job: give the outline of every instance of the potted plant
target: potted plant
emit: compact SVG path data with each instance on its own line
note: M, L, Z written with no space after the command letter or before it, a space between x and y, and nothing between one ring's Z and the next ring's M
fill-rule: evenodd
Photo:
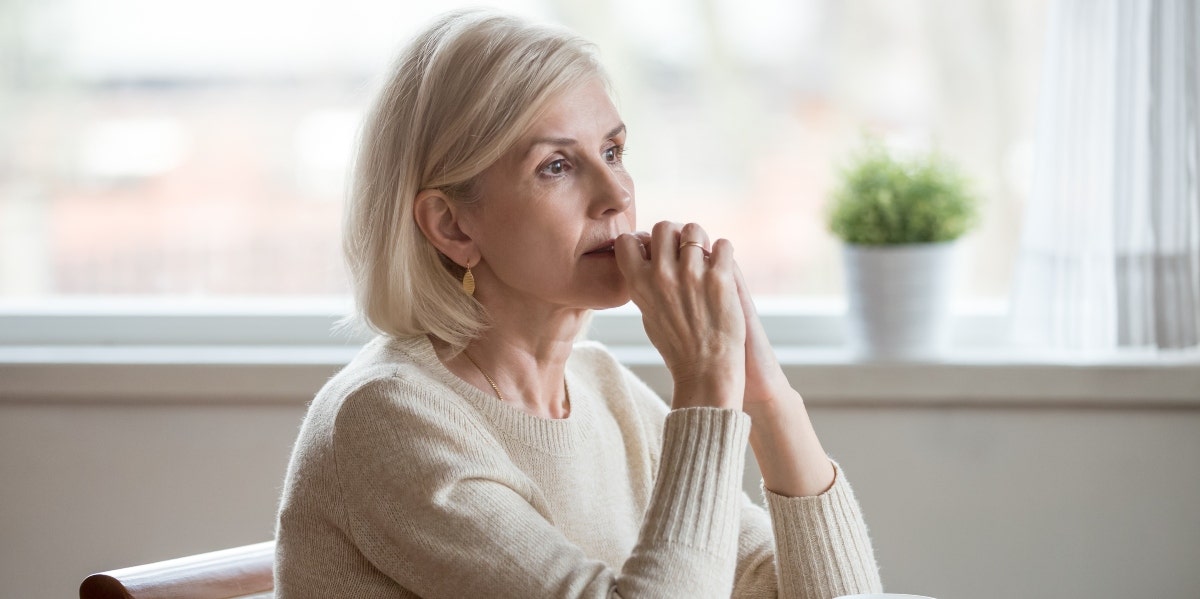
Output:
M948 309L953 286L956 240L973 227L978 219L977 200L966 177L946 158L933 152L903 160L896 157L876 141L869 141L850 161L841 174L841 183L832 193L828 219L829 229L845 243L843 253L848 304L847 337L851 347L862 357L870 359L912 359L938 356L948 337Z

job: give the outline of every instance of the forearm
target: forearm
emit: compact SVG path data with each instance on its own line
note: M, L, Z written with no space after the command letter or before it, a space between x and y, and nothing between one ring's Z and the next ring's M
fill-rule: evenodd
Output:
M746 409L751 418L750 440L762 472L774 541L775 582L779 598L808 598L841 596L882 591L870 539L857 502L849 485L825 453L814 431L800 395L788 386L783 393L771 394L769 401L748 401ZM783 385L771 385L772 389L784 389Z
M766 488L779 495L794 497L817 496L828 490L834 483L835 471L816 434L801 396L790 388L777 394L769 401L746 403L745 410L753 422L749 438Z

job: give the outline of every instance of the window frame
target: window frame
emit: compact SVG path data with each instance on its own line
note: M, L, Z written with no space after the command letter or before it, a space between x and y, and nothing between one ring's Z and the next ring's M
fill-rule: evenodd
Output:
M271 404L301 405L354 356L370 335L347 336L330 333L332 326L350 307L349 298L171 300L148 298L59 298L34 301L0 300L0 402ZM811 404L844 408L912 406L927 408L1024 406L1175 409L1200 406L1200 351L1148 352L1077 356L1033 353L1004 345L1008 314L1003 302L959 304L953 317L955 336L950 350L940 359L894 362L864 361L845 350L843 305L836 301L766 298L756 302L786 375ZM589 338L605 343L619 359L665 397L670 394L670 375L644 333L639 312L630 305L594 314Z
M351 299L338 296L299 298L221 298L203 299L97 296L93 297L64 297L34 300L0 300L0 348L18 346L56 347L101 346L277 346L330 347L360 345L374 336L368 333L334 333L335 323L352 309ZM772 342L775 346L833 350L841 346L845 339L844 304L841 300L774 297L756 299L757 309ZM976 301L957 304L953 313L954 347L1003 348L1007 306L1004 301ZM594 313L588 338L612 346L650 348L637 307L631 304Z

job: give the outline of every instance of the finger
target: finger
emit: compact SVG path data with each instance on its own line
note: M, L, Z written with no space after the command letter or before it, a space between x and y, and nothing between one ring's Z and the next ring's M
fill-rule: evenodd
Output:
M736 264L733 264L735 280L744 315L745 315L747 323L747 342L750 343L756 339L761 340L766 340L766 335L765 330L760 319L757 314L757 310L752 295L740 269Z
M730 269L737 268L733 258L734 252L732 243L728 240L723 238L718 240L713 244L710 256L710 263L713 268Z
M744 276L739 267L735 263L733 266L736 285L743 309L744 313L748 316L756 313L756 308L753 302L749 289L745 282Z
M686 223L680 230L680 244L694 241L702 244L704 249L708 249L709 239L707 232L701 226L696 223Z
M614 247L618 268L628 282L641 276L641 272L648 266L647 257L638 238L634 235L626 233L618 236L614 242Z
M675 271L675 259L677 255L677 247L679 243L679 232L682 226L678 223L667 221L660 221L652 227L651 258L652 262L658 267L670 271Z
M705 261L709 254L709 237L702 227L694 223L688 223L681 228L678 252L681 263L691 270L699 272L705 268Z
M642 231L638 231L633 233L637 238L644 258L648 260L652 257L651 255L652 237L650 232Z

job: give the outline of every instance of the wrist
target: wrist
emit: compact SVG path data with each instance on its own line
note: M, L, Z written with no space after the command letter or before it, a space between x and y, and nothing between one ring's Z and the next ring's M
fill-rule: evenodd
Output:
M816 496L826 491L832 486L834 474L833 468L816 435L800 395L794 392L791 396L777 396L773 402L747 407L747 412L751 419L750 443L756 456L765 487L775 494L791 497Z
M743 408L742 391L744 384L736 374L716 375L711 375L679 379L675 380L674 385L671 404L673 409L692 407L711 407L739 409Z
M804 406L802 395L785 383L781 385L775 385L769 390L745 396L743 410L753 418L757 416L768 418L776 416L781 412Z

